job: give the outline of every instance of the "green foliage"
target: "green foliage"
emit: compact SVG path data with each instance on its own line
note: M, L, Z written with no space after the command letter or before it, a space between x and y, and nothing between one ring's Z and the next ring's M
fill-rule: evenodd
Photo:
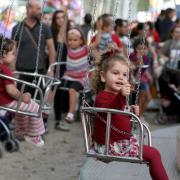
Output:
M146 11L148 9L149 5L149 1L147 0L139 0L138 5L138 11Z

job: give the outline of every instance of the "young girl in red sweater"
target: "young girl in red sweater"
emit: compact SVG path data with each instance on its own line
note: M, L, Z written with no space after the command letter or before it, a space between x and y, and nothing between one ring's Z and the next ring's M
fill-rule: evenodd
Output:
M11 108L16 108L18 104L19 98L21 98L21 102L18 110L25 111L36 113L38 112L39 106L36 102L31 99L31 95L30 94L26 92L21 95L20 91L18 90L14 81L9 79L4 78L0 78L0 106L3 106ZM40 147L44 145L44 141L41 136L44 134L45 130L43 122L42 116L38 117L34 117L22 115L17 113L15 119L16 117L16 125L15 134L23 136L26 141L38 147ZM15 43L14 41L9 39L2 36L0 36L0 45L1 49L0 60L0 73L7 76L12 77L13 77L13 73L11 68L15 66L16 54L16 48Z
M97 93L95 103L95 107L115 109L124 110L126 103L126 96L130 95L131 86L130 88L129 78L130 64L123 56L113 55L103 59L97 64L95 77L94 80L94 86ZM132 125L131 127L130 117L117 114L112 114L111 125L115 127L124 132L121 134L113 129L111 129L110 140L110 150L112 155L123 156L127 156L136 157L138 154L138 143L136 137L132 136L131 133ZM159 151L152 147L144 145L143 148L143 159L149 163L149 168L150 174L153 180L167 180L169 179L162 163L161 158ZM99 153L103 153L105 148L105 144L106 124L96 115L94 123L94 129L92 138L95 146L95 150ZM139 106L135 105L131 107L133 112L137 115L139 115ZM99 115L105 120L107 115L102 113Z

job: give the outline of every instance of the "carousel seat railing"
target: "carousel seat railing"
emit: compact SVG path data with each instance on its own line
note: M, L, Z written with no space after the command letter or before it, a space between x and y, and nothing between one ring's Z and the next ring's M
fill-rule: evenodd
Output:
M148 163L143 160L143 146L145 141L144 140L144 133L146 130L147 134L147 143L150 147L151 145L151 134L149 129L146 125L142 123L138 117L134 114L130 112L123 111L112 109L103 108L87 107L82 107L81 110L81 116L83 131L84 140L85 148L85 152L88 157L92 157L106 162L115 161L125 162L142 163ZM137 124L138 128L138 133L139 149L139 153L137 157L116 156L110 154L109 151L109 146L111 127L111 115L114 114L119 114L127 116L130 116L133 121ZM107 113L106 126L105 147L105 149L104 154L97 153L94 149L93 146L92 138L93 126L93 122L94 118L97 114L98 113Z
M36 91L39 95L39 108L37 113L27 112L29 111L23 111L19 110L19 108L21 101L21 96L20 99L18 101L16 108L12 108L1 105L0 108L1 109L15 113L16 113L29 116L40 117L42 112L43 100L43 94L41 88L40 89L37 85L21 80L20 80L16 78L7 76L3 74L0 74L0 78L8 80L11 80L15 82L16 84L20 84L21 86L21 90L20 88L21 95L23 94L26 87L30 87Z
M41 88L43 95L43 103L42 110L51 110L52 108L52 107L48 102L48 97L51 90L53 90L55 92L57 88L61 83L62 82L58 79L57 78L46 75L36 73L24 72L20 71L16 71L13 73L17 76L16 77L22 76L24 77L32 80L32 83L30 84L33 84L40 88ZM39 93L37 89L36 89L33 94L33 98L36 102L40 103L39 100Z

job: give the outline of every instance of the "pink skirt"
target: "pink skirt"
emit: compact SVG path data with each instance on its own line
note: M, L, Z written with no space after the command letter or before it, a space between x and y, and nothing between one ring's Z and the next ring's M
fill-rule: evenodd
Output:
M139 144L136 136L132 136L129 140L122 140L115 142L111 144L110 143L109 150L109 154L116 156L120 156L133 157L137 157L139 153ZM96 143L95 141L94 144L94 148L97 153L104 154L105 149L105 145L101 145Z

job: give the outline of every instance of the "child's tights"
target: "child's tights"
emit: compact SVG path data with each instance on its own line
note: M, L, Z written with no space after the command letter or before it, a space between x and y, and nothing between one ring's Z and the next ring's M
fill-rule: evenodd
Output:
M159 151L153 147L147 146L144 145L143 148L143 159L149 163L149 168L150 174L152 178L152 180L169 180L169 179L167 175L166 171L161 160L161 157Z

